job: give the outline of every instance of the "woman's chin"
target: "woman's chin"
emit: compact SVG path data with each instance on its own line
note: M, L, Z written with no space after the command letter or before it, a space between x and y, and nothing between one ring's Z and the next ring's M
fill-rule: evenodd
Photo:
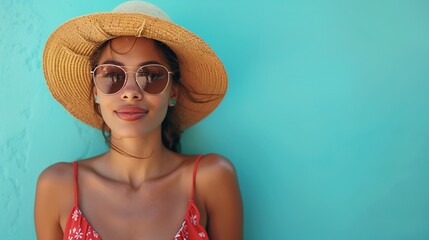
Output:
M141 126L122 126L122 127L111 129L112 133L112 136L117 139L121 139L130 138L130 139L135 138L135 139L142 138L146 138L156 131L154 128L150 128Z

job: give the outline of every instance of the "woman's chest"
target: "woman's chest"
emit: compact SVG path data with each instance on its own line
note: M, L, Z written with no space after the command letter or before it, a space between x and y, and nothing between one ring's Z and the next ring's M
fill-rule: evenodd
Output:
M112 239L173 239L175 235L182 225L189 206L190 193L182 189L176 185L176 187L160 186L146 186L147 189L139 191L131 191L113 187L81 188L79 192L79 209L82 215L94 231L105 240Z

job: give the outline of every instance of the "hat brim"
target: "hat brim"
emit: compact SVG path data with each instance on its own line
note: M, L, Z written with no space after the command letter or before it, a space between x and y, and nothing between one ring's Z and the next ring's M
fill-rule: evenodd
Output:
M185 129L206 117L220 104L227 89L227 74L221 61L210 47L198 36L182 27L169 21L138 13L98 13L75 18L63 24L53 32L47 41L43 55L43 70L48 87L55 99L63 105L68 112L81 121L96 128L102 128L102 118L96 114L93 108L93 99L90 99L91 85L91 69L89 58L97 47L105 41L121 36L131 36L151 38L166 44L175 52L179 60L182 83L203 96L212 96L210 101L205 101L197 103L183 96L179 96L175 109L179 114L181 122L181 129Z

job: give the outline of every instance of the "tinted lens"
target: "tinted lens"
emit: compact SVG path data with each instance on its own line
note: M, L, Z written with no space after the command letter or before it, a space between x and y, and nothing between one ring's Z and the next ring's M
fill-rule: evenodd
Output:
M158 94L162 92L167 86L169 78L168 70L164 67L159 65L147 65L140 68L136 73L136 80L142 90L150 94Z
M124 70L114 65L98 65L94 70L93 76L95 84L100 91L106 94L112 94L117 92L121 90L124 85L126 77Z

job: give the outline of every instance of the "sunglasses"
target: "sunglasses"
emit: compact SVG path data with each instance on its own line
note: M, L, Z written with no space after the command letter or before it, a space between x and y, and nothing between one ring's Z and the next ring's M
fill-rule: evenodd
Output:
M95 86L103 93L109 95L119 93L124 87L128 79L127 72L122 66L111 64L101 64L94 68L91 72ZM167 87L170 80L170 77L173 73L164 66L159 64L150 64L139 67L135 74L135 80L140 89L144 92L150 94L158 94L163 92ZM135 71L127 71L131 73Z

